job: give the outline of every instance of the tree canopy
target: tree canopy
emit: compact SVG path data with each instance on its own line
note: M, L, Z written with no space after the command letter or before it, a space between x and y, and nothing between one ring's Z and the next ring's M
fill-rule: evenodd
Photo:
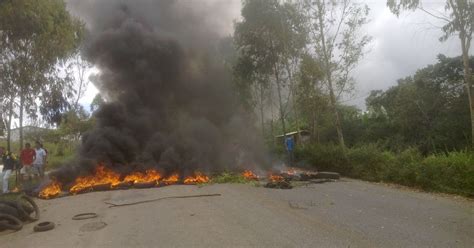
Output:
M11 120L15 108L19 107L20 129L23 123L23 112L34 118L39 111L47 122L58 124L60 122L61 114L67 107L66 99L71 93L70 87L71 81L61 76L59 68L65 60L75 53L84 33L83 24L66 10L66 6L63 0L46 0L42 1L30 0L5 0L0 2L0 63L2 72L0 76L1 87L6 90L1 93L3 106L9 113L9 120ZM42 102L38 110L37 101ZM20 140L22 140L22 132L20 132Z

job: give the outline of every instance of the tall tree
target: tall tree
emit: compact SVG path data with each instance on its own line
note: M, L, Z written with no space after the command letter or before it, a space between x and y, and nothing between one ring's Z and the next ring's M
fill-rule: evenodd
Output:
M235 69L243 84L245 89L251 89L250 85L255 84L263 84L258 89L262 92L265 88L264 84L270 82L275 84L278 97L280 120L284 135L286 132L286 124L285 120L286 104L284 97L285 92L289 92L289 89L285 90L291 77L290 59L294 59L300 55L307 42L307 33L304 24L304 17L299 9L297 5L287 2L282 3L277 0L245 0L243 3L242 14L243 20L236 24L234 37L239 54L238 60Z
M296 98L298 110L301 111L303 117L309 125L311 133L311 137L314 142L319 143L320 139L319 131L320 115L327 105L327 95L323 93L322 86L323 73L317 61L310 55L304 55L300 64L300 68L297 76L298 80L297 88L299 93Z
M347 0L304 0L306 13L309 19L312 37L312 41L317 59L322 69L324 76L324 82L329 94L330 106L332 110L339 143L341 147L345 148L341 119L337 106L339 96L344 92L353 90L353 80L350 74L364 54L364 49L371 39L368 35L361 35L361 28L368 22L367 17L369 10L368 5L363 5Z
M5 0L0 2L0 45L1 49L0 62L8 72L0 75L2 81L7 81L10 86L10 97L10 107L15 99L19 98L20 146L23 142L23 128L24 111L29 115L37 114L36 103L38 98L44 101L48 100L47 104L42 104L41 112L46 115L50 114L50 121L56 121L58 109L63 109L65 97L61 94L64 89L64 80L58 80L57 64L71 55L82 36L82 25L80 21L74 18L67 12L65 4L62 0L46 0L42 1L30 0Z
M4 46L2 46L2 41L0 38L0 110L2 114L2 118L4 119L4 125L6 130L7 136L7 150L11 150L11 130L11 126L12 120L15 116L14 108L16 107L15 98L17 94L17 91L14 86L13 81L13 75L16 73L13 69L13 64L11 60L7 55L8 55Z
M467 90L469 102L471 126L471 142L474 146L474 81L469 59L469 53L474 27L474 1L470 0L445 0L445 13L442 13L430 11L424 8L422 4L425 1L417 0L387 0L387 4L391 11L398 16L402 10L414 10L418 9L426 13L430 16L444 22L444 24L441 28L444 34L440 37L440 41L446 41L450 36L457 35L461 43L462 58L464 73L464 82Z

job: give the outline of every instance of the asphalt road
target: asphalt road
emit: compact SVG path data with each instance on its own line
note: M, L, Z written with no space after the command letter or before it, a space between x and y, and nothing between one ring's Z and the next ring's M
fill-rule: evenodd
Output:
M465 199L418 192L354 180L345 179L338 182L303 186L288 190L269 189L247 185L220 184L200 187L179 185L160 188L99 192L48 200L38 200L42 213L41 221L49 220L56 223L56 228L48 232L33 233L33 224L28 224L21 231L14 233L0 232L0 247L7 247L281 247L474 247L474 201ZM176 196L220 193L222 196L182 199L169 199L138 205L110 208L104 202L124 203L169 196ZM99 218L75 221L70 219L73 215L85 212L97 212Z

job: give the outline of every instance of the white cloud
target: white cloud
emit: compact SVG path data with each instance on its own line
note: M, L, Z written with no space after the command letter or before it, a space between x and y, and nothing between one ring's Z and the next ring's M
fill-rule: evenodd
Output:
M357 81L356 86L355 99L346 103L365 108L365 97L372 90L381 89L385 89L396 84L396 80L413 74L418 70L429 64L436 63L436 56L441 53L450 56L457 56L461 55L460 43L458 39L454 37L442 43L438 40L442 33L438 26L442 26L439 22L422 11L408 12L402 13L399 18L392 14L389 9L385 6L385 1L381 1L377 3L370 2L368 6L372 9L370 15L371 21L367 27L367 31L374 39L371 45L371 50L361 62L358 67L354 72L354 76ZM442 10L444 6L443 2L431 2L426 5L431 9Z

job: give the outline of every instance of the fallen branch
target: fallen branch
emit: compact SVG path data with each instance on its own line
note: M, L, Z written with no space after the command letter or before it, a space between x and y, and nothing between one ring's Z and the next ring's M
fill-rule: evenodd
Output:
M167 199L174 199L189 198L206 197L221 196L221 194L201 194L199 195L178 196L172 196L164 197L153 199L141 201L134 202L121 204L116 204L108 202L104 202L105 204L109 204L110 205L109 208L125 206L135 205L139 204L152 202Z

